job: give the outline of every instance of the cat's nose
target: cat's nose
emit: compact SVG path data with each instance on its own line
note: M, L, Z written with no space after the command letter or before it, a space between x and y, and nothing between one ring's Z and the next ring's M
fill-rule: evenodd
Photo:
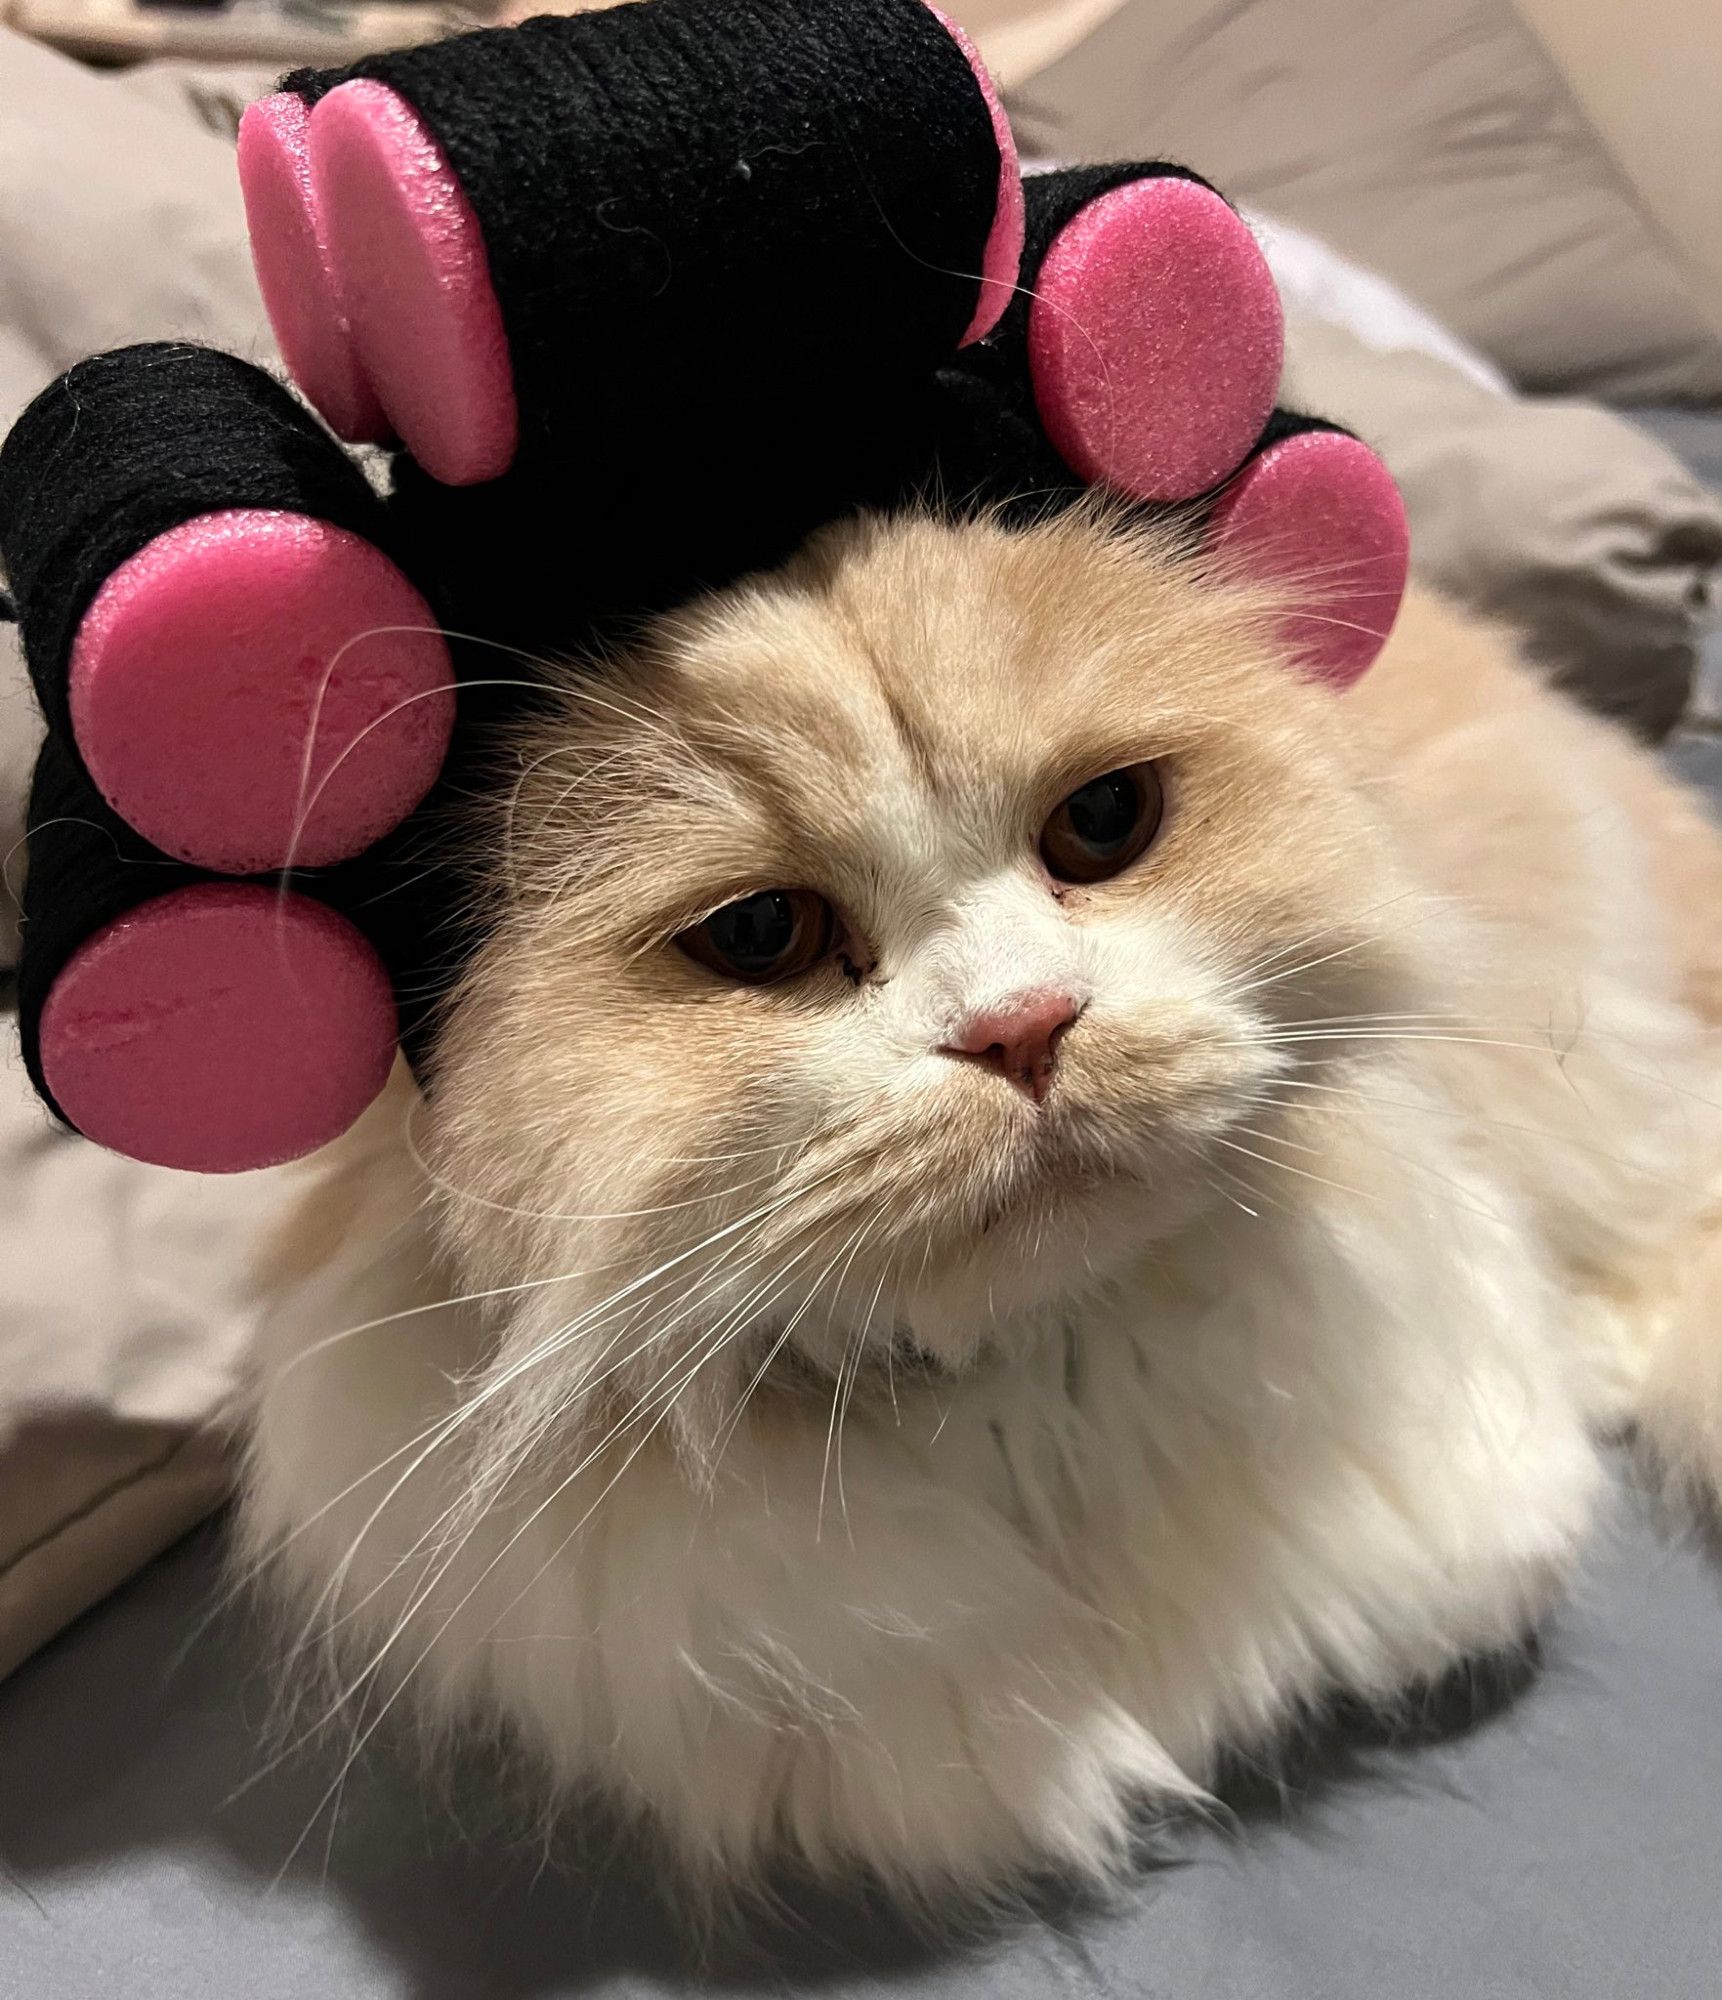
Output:
M941 1051L989 1067L1038 1103L1043 1101L1051 1085L1059 1042L1081 1011L1081 1003L1061 990L1041 989L1021 995L1002 1007L972 1017L951 1040L941 1045Z

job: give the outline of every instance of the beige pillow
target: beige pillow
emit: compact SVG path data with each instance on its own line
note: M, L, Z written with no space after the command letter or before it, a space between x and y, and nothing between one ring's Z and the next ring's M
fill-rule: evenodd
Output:
M1067 159L1159 154L1188 163L1230 193L1312 231L1400 284L1527 386L1631 400L1722 400L1722 304L1713 274L1722 266L1722 198L1711 183L1709 262L1691 251L1698 210L1688 194L1676 227L1664 226L1606 138L1563 69L1511 0L1130 0L1019 91L1016 110L1027 147ZM1722 72L1722 7L1687 0L1691 63ZM1720 76L1683 102L1695 146L1722 147L1702 119L1722 121ZM1636 33L1637 16L1616 12L1622 37Z
M123 1160L54 1128L27 1083L14 1047L0 1065L0 1675L199 1520L226 1497L231 1473L222 1419L247 1358L254 1315L247 1298L248 1269L260 1235L283 1202L285 1170L233 1177L186 1177Z
M1461 601L1517 626L1531 654L1592 707L1617 716L1648 737L1661 737L1677 722L1690 691L1704 609L1722 559L1722 507L1666 449L1626 420L1590 403L1513 397L1435 354L1374 346L1358 334L1295 307L1288 312L1285 400L1356 429L1382 453L1404 493L1411 522L1413 569Z

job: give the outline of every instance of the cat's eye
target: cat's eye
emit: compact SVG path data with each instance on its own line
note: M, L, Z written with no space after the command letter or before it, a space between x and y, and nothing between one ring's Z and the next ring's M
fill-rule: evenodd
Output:
M1154 765L1146 762L1108 772L1085 783L1065 798L1047 821L1040 840L1040 852L1048 870L1057 880L1081 884L1099 882L1121 872L1144 853L1160 826L1163 810L1163 791Z
M821 961L832 949L837 920L831 904L812 890L768 889L729 903L678 936L675 942L693 959L712 970L743 984L768 984L805 972Z

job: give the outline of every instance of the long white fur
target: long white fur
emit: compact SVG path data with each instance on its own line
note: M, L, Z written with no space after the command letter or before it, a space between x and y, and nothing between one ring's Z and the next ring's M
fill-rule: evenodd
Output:
M613 895L628 912L627 789L601 780L624 750L603 741L510 809L555 816L575 785L594 797L588 849L547 840L511 931L475 972L429 1107L397 1092L344 1149L276 1281L243 1510L248 1543L295 1604L287 1671L314 1681L304 1719L352 1744L406 1712L432 1742L500 1725L553 1798L597 1788L650 1824L706 1889L746 1884L783 1857L832 1873L862 1867L910 1896L996 1891L1047 1865L1099 1879L1124 1866L1140 1806L1198 1797L1224 1749L1267 1745L1290 1718L1342 1691L1387 1699L1473 1654L1519 1643L1564 1585L1604 1492L1600 1437L1643 1407L1695 1481L1714 1466L1722 1367L1692 1305L1722 1133L1716 1033L1695 1008L1639 823L1601 798L1564 865L1587 874L1585 945L1527 946L1524 909L1417 842L1366 755L1327 767L1325 696L1288 691L1282 742L1323 769L1339 825L1286 866L1317 884L1276 930L1252 930L1255 888L1231 903L1140 890L1075 911L986 829L984 751L900 743L866 772L879 979L751 1015L618 916L611 1005L574 990ZM864 677L818 655L848 619L888 646L877 609L915 586L978 622L1026 560L1097 568L1078 609L1043 607L1072 645L1112 643L1094 601L1133 589L1163 653L1215 649L1211 702L1275 700L1247 603L1210 630L1164 548L1134 546L1134 582L1074 526L1026 557L993 531L884 530L668 639L658 667L604 701L633 710L656 763L674 736L693 762L671 792L744 820L750 807L683 672L709 692L739 658L801 648L821 699L888 736ZM1057 1148L1035 1109L937 1052L963 1018L1050 983L1079 1001ZM653 1043L631 1069L626 1014L700 1022L682 1076ZM1035 596L1012 624L981 633L973 676L1036 628ZM1628 757L1558 710L1567 759ZM908 630L946 661L963 631L916 609ZM1431 769L1450 754L1464 719L1428 729Z

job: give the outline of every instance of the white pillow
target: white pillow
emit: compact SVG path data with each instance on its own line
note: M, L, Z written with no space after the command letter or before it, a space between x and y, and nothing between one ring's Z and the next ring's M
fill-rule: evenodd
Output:
M1378 352L1419 351L1446 362L1481 387L1503 394L1512 393L1509 381L1494 365L1389 280L1347 259L1318 237L1264 215L1245 211L1287 306L1349 330Z

